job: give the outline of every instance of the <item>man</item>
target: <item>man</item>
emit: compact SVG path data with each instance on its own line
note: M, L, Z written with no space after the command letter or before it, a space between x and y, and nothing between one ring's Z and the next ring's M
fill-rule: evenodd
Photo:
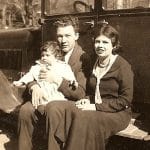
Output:
M72 86L69 86L69 82L66 80L60 77L55 75L55 76L47 70L41 70L40 77L40 78L48 81L49 82L54 82L59 85L59 86L58 90L62 92L68 100L71 100L76 101L79 99L84 97L85 95L86 79L85 75L87 75L87 71L86 66L90 67L86 64L89 62L88 56L83 52L81 47L77 44L77 41L79 37L79 24L77 18L71 17L72 16L68 16L59 19L55 22L56 30L56 37L61 49L64 54L64 61L70 65L78 83L78 88L72 88ZM40 104L40 100L45 97L44 96L38 84L32 82L29 86L32 93L32 103L29 101L27 102L21 107L19 115L19 150L29 150L33 149L32 138L34 138L33 131L34 133L35 126L42 116L43 115L44 117L44 110L41 111L40 107L39 107L35 110L33 106L37 106Z

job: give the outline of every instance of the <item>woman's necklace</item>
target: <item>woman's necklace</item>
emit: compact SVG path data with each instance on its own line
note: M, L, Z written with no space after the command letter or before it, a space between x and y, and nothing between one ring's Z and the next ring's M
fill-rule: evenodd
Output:
M110 58L109 57L105 63L103 61L103 64L100 60L99 58L98 65L101 69L102 68L107 68L109 66L110 62Z

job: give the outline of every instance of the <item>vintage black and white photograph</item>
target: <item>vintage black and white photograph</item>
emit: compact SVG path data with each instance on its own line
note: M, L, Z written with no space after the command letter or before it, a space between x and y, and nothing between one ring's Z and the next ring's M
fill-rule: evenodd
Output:
M136 150L150 150L150 44L150 0L0 0L0 150Z

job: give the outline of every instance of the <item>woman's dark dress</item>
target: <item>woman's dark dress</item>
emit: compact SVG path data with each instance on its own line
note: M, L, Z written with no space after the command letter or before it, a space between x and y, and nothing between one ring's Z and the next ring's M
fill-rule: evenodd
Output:
M131 109L130 107L132 99L133 91L133 73L130 66L127 61L126 61L120 56L118 56L114 63L108 72L104 76L101 80L100 91L103 103L101 104L96 104L97 111L83 111L76 108L74 102L52 102L48 104L46 108L47 112L47 129L49 137L48 146L48 150L60 150L60 143L63 142L64 148L66 150L105 150L105 140L109 138L112 134L113 135L127 127L128 124L131 118ZM93 74L89 81L88 87L90 94L90 98L92 102L95 93L96 79Z

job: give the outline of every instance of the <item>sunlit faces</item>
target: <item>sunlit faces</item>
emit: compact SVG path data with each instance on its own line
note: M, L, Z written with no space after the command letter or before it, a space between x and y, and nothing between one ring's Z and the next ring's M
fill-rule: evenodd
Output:
M103 35L98 36L95 40L95 44L94 45L96 54L100 57L107 57L111 55L112 55L113 46L111 41L112 40L107 37Z
M73 26L69 25L69 26L62 27L58 27L57 30L56 35L57 33L57 39L60 46L61 50L67 53L68 52L74 48L76 40L78 39L78 33L75 33Z
M54 54L51 53L51 51L43 51L41 54L41 60L49 64L53 64L51 63L55 62L56 58L55 58Z

